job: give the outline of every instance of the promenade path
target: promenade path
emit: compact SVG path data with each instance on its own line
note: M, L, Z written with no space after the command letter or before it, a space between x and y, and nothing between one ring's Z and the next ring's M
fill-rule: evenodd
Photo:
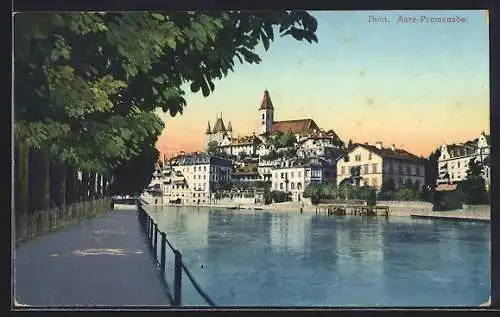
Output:
M144 235L141 231L137 217L137 211L132 208L123 210L115 210L98 219L86 221L55 233L22 244L14 252L15 297L18 303L35 306L69 306L116 306L131 305L138 306L169 305L169 299L154 264Z

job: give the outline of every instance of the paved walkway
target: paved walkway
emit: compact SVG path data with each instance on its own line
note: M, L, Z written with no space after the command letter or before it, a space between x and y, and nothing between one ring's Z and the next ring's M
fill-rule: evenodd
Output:
M144 235L140 230L136 210L129 209L112 212L98 219L87 221L69 228L26 243L18 247L14 252L15 280L15 296L18 303L36 306L57 306L76 305L90 306L97 305L114 306L133 305L138 306L169 305L169 301L159 276L159 272L155 269Z

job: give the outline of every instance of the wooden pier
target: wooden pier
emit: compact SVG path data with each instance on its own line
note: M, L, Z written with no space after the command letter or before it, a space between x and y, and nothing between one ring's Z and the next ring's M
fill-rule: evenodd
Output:
M338 204L330 204L317 207L317 212L324 212L330 215L348 215L371 216L382 216L389 217L389 206L374 205L376 206L360 205Z

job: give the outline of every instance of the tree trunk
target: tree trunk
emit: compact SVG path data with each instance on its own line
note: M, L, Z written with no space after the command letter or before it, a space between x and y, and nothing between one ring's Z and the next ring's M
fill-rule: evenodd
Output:
M67 165L66 164L65 181L65 185L66 189L65 194L65 203L68 204L73 204L75 201L75 193L76 189L75 185L76 185L75 179L76 177L75 172L76 172L73 166Z
M103 180L103 176L102 174L98 174L97 177L97 196L98 198L102 198L103 196L103 190L102 192L103 187L102 184Z
M29 149L27 145L23 140L16 138L15 147L14 163L15 171L15 184L14 188L15 198L15 213L14 217L15 221L15 239L24 237L27 234L28 224L29 196Z
M51 200L50 193L50 157L49 152L47 149L43 149L41 154L42 180L42 185L43 185L41 189L42 191L42 208L45 210L49 209Z
M29 167L28 167L31 172L29 176L29 188L28 193L29 197L28 204L28 209L29 213L39 210L43 208L43 174L41 152L39 149L30 149L29 152Z
M107 183L108 177L107 179L107 175L106 173L102 175L102 196L105 197L107 196Z
M18 167L16 171L17 177L16 192L17 200L16 213L23 216L28 213L29 195L29 148L23 140L18 139L17 146L17 161L14 162Z
M88 190L89 192L89 173L84 171L82 173L82 191L81 198L82 196L82 201L87 201L89 197Z
M95 198L96 194L96 174L97 173L94 172L90 173L89 182L89 189L90 199L92 200Z
M59 206L61 207L65 207L66 203L67 188L66 183L67 185L66 179L67 181L67 165L63 163L58 163L57 165L59 174L58 172L59 180L58 178L59 188Z

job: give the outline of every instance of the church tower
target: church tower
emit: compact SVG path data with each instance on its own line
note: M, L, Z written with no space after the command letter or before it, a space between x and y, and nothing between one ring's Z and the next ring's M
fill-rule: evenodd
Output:
M269 93L266 89L259 109L260 123L260 134L264 134L270 132L274 119L274 110L271 99L270 98Z

